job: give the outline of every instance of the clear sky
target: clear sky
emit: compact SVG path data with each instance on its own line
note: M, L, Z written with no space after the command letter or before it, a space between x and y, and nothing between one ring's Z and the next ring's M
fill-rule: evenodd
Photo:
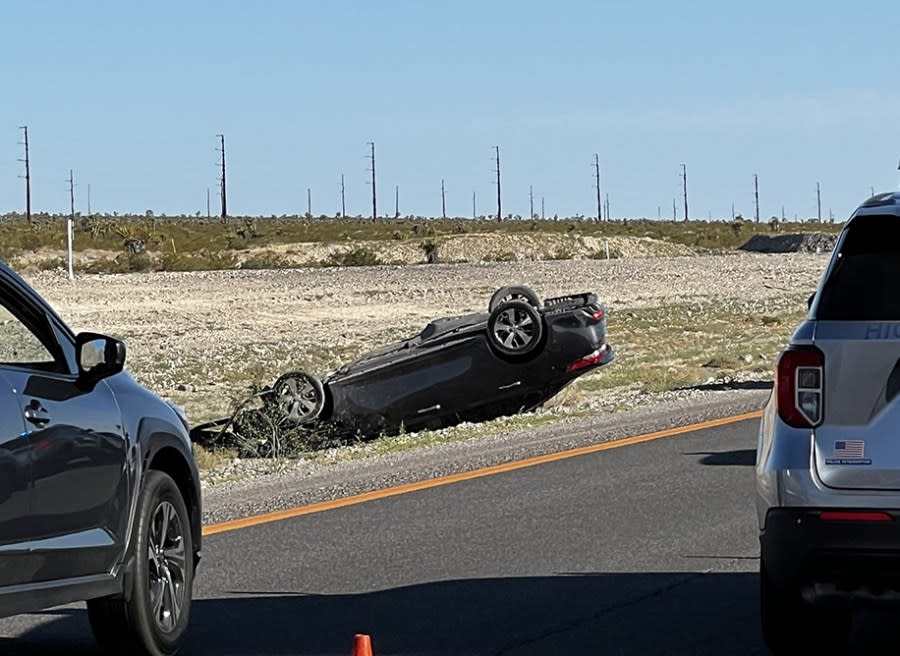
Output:
M3 2L0 18L0 213L24 208L19 125L30 127L34 211L68 211L68 169L75 169L77 209L85 211L88 183L94 212L206 213L206 189L210 187L216 214L217 132L227 138L229 213L259 215L304 213L310 187L314 215L340 210L340 175L345 174L349 215L371 212L365 144L376 142L379 212L393 213L395 184L400 186L400 212L439 216L441 178L446 180L448 214L470 216L474 190L479 214L494 212L493 145L501 148L504 211L527 215L529 186L533 184L536 211L544 197L547 215L595 214L592 163L597 152L613 217L671 217L673 197L681 208L680 164L687 163L691 216L731 217L731 206L748 217L753 215L753 173L759 173L762 215L815 216L817 180L822 185L823 213L843 219L870 191L897 188L900 151L899 4L896 0L793 2L699 2L580 0L538 2L529 0L378 1L54 2Z

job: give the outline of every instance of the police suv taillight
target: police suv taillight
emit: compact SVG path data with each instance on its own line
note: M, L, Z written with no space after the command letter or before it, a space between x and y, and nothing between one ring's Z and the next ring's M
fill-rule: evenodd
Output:
M824 400L824 355L817 347L792 345L782 352L777 361L775 390L779 415L784 422L793 427L802 428L813 428L822 423Z

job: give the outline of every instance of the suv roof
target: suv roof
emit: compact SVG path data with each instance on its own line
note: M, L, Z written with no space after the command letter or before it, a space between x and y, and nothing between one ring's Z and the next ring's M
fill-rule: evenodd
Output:
M877 194L868 199L855 211L851 217L862 214L891 214L900 216L900 191Z

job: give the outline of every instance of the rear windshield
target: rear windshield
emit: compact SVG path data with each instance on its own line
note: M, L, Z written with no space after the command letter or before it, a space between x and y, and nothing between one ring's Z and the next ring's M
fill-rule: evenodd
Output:
M817 307L816 318L821 320L900 321L900 216L871 215L854 218L851 223L833 268L823 288Z

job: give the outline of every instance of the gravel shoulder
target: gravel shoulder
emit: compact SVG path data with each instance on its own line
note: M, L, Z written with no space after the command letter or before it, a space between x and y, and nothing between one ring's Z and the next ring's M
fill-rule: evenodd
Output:
M565 420L549 425L532 427L418 449L381 455L358 453L356 459L324 464L299 461L285 461L273 471L207 487L204 491L204 525L341 498L372 491L445 476L505 463L748 412L761 409L770 392L760 385L760 389L707 391L691 400L665 400L640 408L608 415Z

